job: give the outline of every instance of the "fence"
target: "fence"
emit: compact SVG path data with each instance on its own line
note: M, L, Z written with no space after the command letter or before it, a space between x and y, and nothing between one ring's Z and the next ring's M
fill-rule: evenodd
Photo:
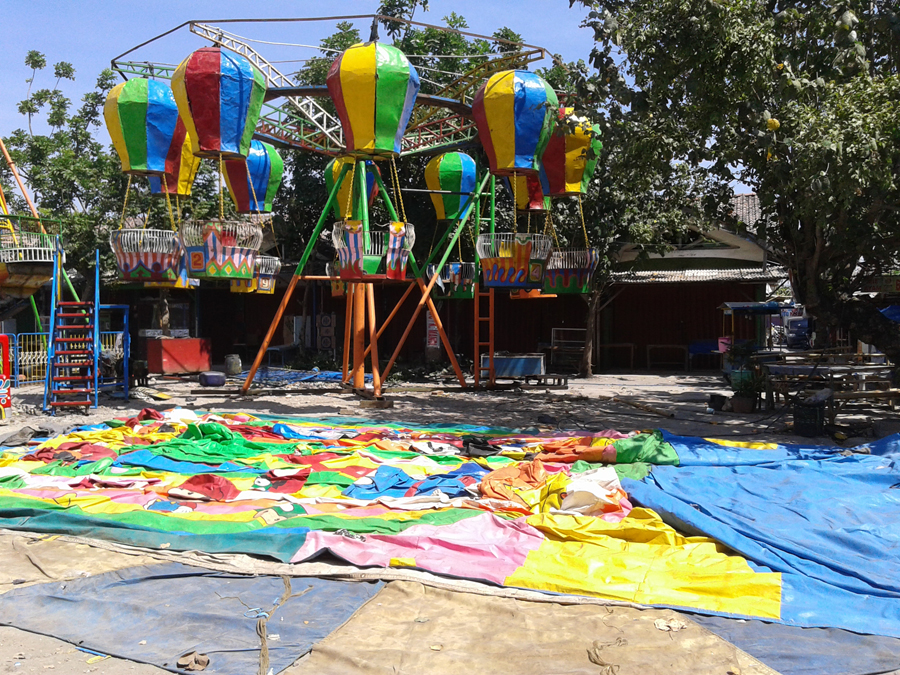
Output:
M48 345L49 337L48 333L22 333L17 335L9 334L12 363L12 380L13 386L45 381L48 364ZM124 333L120 331L106 331L100 333L101 351L109 352L116 359L124 357Z

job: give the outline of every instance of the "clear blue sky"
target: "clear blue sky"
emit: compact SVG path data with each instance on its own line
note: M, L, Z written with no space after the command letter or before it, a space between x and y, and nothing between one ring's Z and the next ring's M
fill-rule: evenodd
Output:
M263 2L224 0L156 0L149 2L114 0L2 0L3 49L0 56L0 134L5 136L15 129L26 127L25 118L17 113L16 104L25 97L30 71L23 65L26 52L32 48L43 52L49 64L35 82L36 87L53 87L52 63L70 61L76 69L76 82L60 85L76 106L82 93L91 89L98 73L109 64L111 58L185 21L194 19L267 18L369 14L377 9L379 0L270 0ZM440 25L443 17L453 11L466 18L473 32L488 34L505 25L521 34L526 42L539 45L570 60L588 57L593 44L591 31L578 27L586 12L580 5L570 10L566 0L430 0L430 12L417 12L415 19ZM299 24L232 24L230 31L259 40L317 45L320 39L334 32L334 21ZM209 43L183 29L132 56L156 62L177 63L193 50ZM271 60L309 57L317 52L272 46L254 45ZM363 38L368 36L369 22L356 22ZM293 65L285 64L287 73Z

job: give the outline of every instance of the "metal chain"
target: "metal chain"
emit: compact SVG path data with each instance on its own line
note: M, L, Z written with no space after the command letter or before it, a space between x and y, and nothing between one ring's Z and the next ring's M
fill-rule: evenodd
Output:
M391 160L392 174L394 183L395 197L398 201L403 222L406 223L407 221L404 202L403 201L398 172L396 166L395 158L392 155Z
M351 172L350 183L350 188L348 192L348 196L346 208L344 214L344 220L353 220L352 204L353 190L354 192L355 184L356 161L354 158Z
M219 174L218 178L219 184L219 209L220 221L224 221L224 206L223 175L223 159L220 153L219 158Z
M177 231L169 192L168 187L165 182L165 176L161 176L161 183L162 189L165 195L171 228L173 231Z
M515 234L517 231L517 210L518 206L517 193L517 174L513 171L511 182L512 180L513 194L513 233Z
M128 174L128 179L122 213L120 221L120 225L119 230L123 229L124 225L124 221L127 208L129 192L132 179L132 175Z

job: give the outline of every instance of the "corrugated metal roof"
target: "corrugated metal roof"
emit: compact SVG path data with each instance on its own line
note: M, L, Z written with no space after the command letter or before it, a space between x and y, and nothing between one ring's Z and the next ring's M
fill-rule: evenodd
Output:
M765 270L757 267L751 268L669 270L650 270L614 273L613 277L616 283L626 284L645 283L684 283L730 281L745 282L772 282L784 279L787 275L783 269L775 267L770 267Z

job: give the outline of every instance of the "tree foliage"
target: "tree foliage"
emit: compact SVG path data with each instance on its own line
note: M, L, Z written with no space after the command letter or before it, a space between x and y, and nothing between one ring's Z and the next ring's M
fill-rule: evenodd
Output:
M580 81L580 90L614 106L627 106L631 114L666 125L672 156L704 172L717 202L724 203L735 180L750 185L759 196L764 218L749 225L791 272L795 294L824 325L851 327L859 338L878 345L896 360L900 355L900 333L867 299L856 294L872 275L897 269L900 238L900 138L898 130L900 22L895 1L885 0L809 2L805 0L602 0L586 3L592 10L586 23L595 30L596 45L590 57L595 71Z

